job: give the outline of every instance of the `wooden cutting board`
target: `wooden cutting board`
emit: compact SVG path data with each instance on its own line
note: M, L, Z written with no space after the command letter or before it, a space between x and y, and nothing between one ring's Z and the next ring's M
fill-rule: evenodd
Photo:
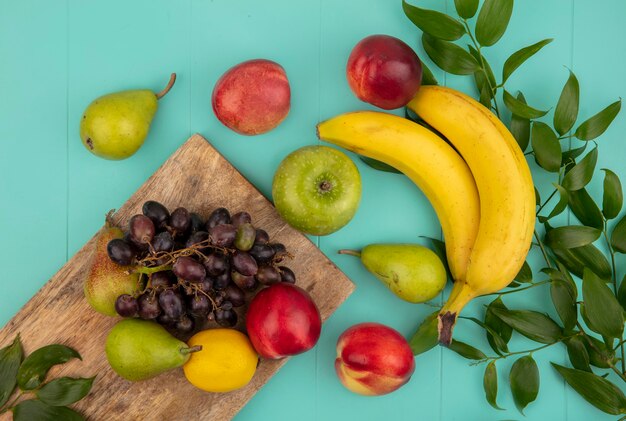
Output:
M82 355L83 361L76 360L52 369L49 376L97 376L91 393L73 407L92 420L230 420L287 360L272 361L262 360L251 382L244 388L229 393L219 394L207 393L195 388L186 381L181 369L176 369L147 381L132 383L117 376L109 367L104 354L104 344L108 332L118 319L100 315L89 307L83 295L83 284L94 245L94 236L41 289L0 332L0 347L5 346L19 333L27 353L47 344L60 343L73 347ZM312 295L324 321L343 302L354 289L352 282L306 237L286 224L279 216L273 205L201 136L196 134L189 139L160 167L114 215L114 221L125 227L132 214L141 213L141 205L147 200L157 200L170 209L182 206L199 213L206 218L213 209L223 206L234 212L245 209L251 214L255 225L266 230L273 241L283 242L295 258L286 264L296 273L297 284ZM11 418L5 414L3 420Z

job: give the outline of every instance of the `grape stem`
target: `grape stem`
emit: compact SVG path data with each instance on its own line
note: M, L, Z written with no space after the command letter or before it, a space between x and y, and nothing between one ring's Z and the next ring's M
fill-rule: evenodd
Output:
M169 81L165 88L163 90L156 94L157 99L160 99L166 95L170 90L173 86L176 80L176 73L172 73Z
M343 249L338 251L338 254L342 254L349 255L361 258L361 254L360 251L358 251L347 249Z

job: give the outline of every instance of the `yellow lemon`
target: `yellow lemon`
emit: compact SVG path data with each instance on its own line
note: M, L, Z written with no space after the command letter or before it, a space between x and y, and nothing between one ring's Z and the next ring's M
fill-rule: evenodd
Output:
M209 392L228 392L242 387L249 383L255 373L258 362L258 356L247 336L236 329L213 329L202 331L194 335L188 342L189 347L200 345L203 349L192 353L187 363L183 366L184 374L189 382L200 389Z

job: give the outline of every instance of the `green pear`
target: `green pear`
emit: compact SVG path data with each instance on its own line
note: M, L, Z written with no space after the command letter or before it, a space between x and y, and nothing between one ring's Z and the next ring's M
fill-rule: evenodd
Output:
M447 278L445 267L437 255L428 248L413 244L372 244L365 247L360 251L346 250L340 250L339 254L349 254L359 257L365 267L389 289L401 299L414 303L420 303L425 302L437 296L445 286Z
M88 273L84 282L84 294L90 306L100 313L110 316L116 316L115 303L117 297L123 294L133 295L141 290L140 273L129 273L129 267L116 264L108 257L107 246L110 241L116 238L121 238L125 235L122 230L112 225L107 217L107 222L97 237L95 249L92 255Z
M134 154L142 145L149 131L152 120L158 108L158 100L168 93L175 81L176 75L172 74L169 82L164 90L156 94L149 90L131 90L113 93L97 98L86 109L80 123L80 136L85 147L93 154L106 159L119 160L127 158Z
M174 337L162 326L155 322L139 319L123 319L112 328L106 340L105 351L109 364L116 373L123 378L132 381L145 380L156 376L164 372L181 366L187 362L191 352L199 351L201 346L191 347Z

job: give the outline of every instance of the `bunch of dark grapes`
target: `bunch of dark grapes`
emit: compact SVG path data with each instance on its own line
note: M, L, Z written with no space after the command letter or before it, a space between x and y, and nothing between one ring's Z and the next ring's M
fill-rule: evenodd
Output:
M246 212L239 212L233 215L225 208L214 209L206 221L199 215L181 207L170 212L166 207L154 200L143 203L142 214L135 215L130 219L128 230L123 239L114 239L107 246L108 255L113 262L125 266L130 265L146 279L144 290L135 296L123 294L117 298L116 309L119 315L157 321L179 337L185 337L213 321L223 327L233 327L238 321L237 308L242 307L258 287L279 282L295 283L295 276L292 270L281 264L286 257L291 257L282 243L271 243L267 232L253 226L250 214Z

